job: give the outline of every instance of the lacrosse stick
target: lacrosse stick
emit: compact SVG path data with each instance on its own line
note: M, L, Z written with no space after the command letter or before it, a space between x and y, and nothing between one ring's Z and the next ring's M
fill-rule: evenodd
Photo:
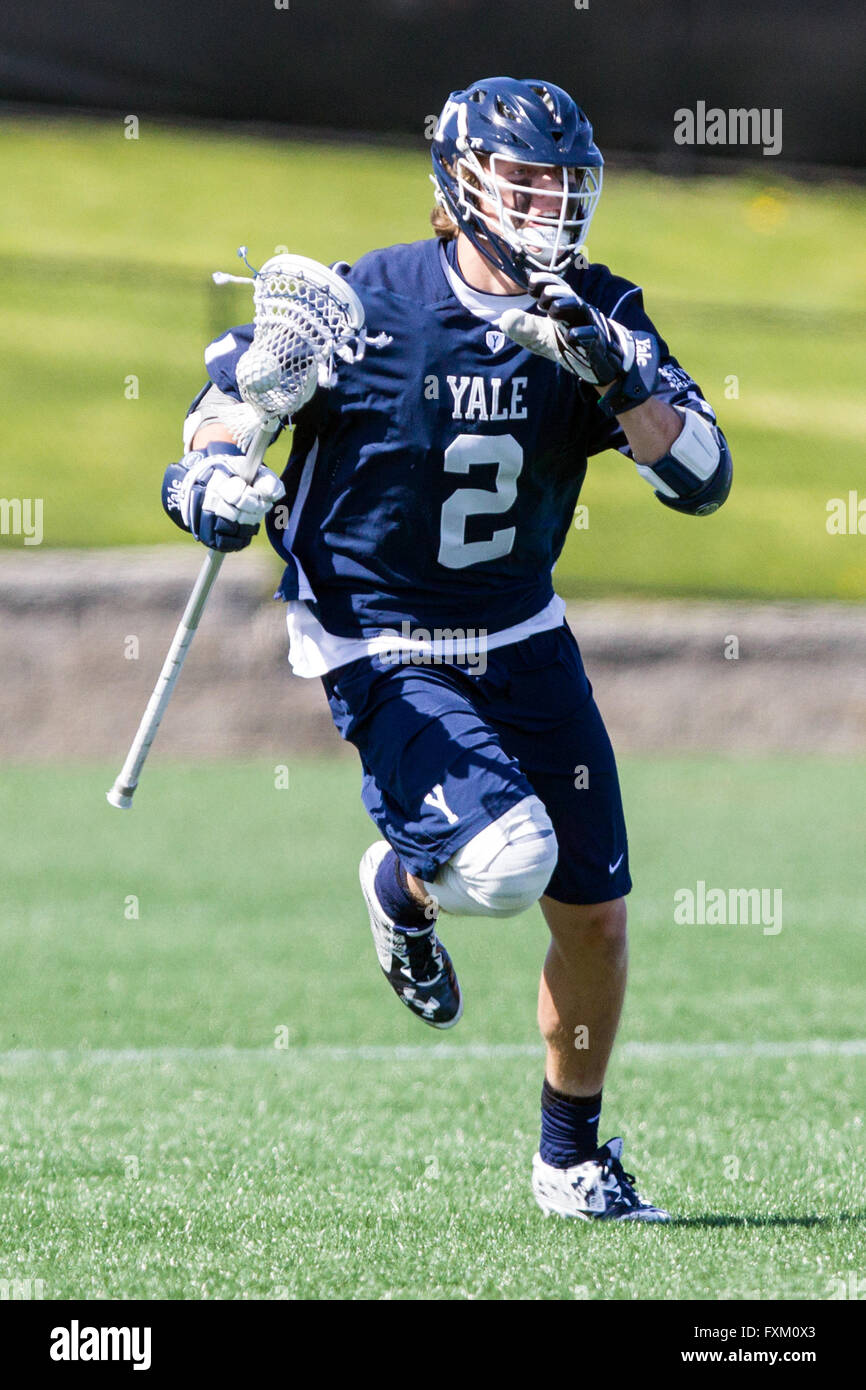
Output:
M236 379L243 403L226 412L225 424L245 453L236 470L248 485L253 483L275 429L311 398L317 388L335 384L335 357L350 364L363 358L366 340L364 307L350 286L336 273L306 257L282 253L268 260L252 278L214 272L215 283L253 283L255 312L253 343L238 361ZM220 551L208 550L121 772L106 796L109 803L118 809L130 809L140 775L225 555ZM238 252L248 266L245 247Z

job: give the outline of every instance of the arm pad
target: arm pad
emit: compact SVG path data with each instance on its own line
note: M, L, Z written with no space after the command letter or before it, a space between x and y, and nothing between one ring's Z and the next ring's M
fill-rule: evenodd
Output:
M674 510L693 515L707 515L717 510L727 498L732 483L732 461L726 440L717 426L696 410L673 406L684 419L683 429L671 446L669 454L649 465L636 464L638 472L654 489L660 501Z

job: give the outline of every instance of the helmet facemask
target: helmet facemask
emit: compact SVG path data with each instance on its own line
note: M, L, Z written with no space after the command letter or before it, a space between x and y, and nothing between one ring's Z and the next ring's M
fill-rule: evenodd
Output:
M562 273L574 262L582 247L601 192L602 169L592 167L569 167L537 163L498 153L486 154L484 164L473 149L464 151L456 162L455 176L461 209L507 245L521 261L533 269ZM556 177L550 187L518 182L510 174L515 167L544 169Z

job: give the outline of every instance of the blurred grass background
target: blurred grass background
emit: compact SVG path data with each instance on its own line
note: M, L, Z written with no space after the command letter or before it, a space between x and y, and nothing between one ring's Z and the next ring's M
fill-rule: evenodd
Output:
M211 269L236 269L235 248L245 242L256 265L281 245L326 261L355 258L374 246L426 236L432 196L424 154L378 147L296 143L142 124L139 140L124 139L123 123L56 118L8 122L0 135L4 206L0 226L0 276L7 326L3 380L6 447L0 471L0 495L45 497L45 543L58 547L185 541L163 516L157 492L165 463L178 455L182 417L204 378L202 349L223 327L249 317L248 292L211 287ZM589 529L572 532L558 570L558 587L566 596L636 593L858 598L866 586L866 550L858 537L827 534L827 500L866 486L862 456L866 409L863 392L866 279L862 272L866 193L858 187L787 182L776 177L768 160L766 178L728 176L679 181L610 166L591 238L590 254L644 287L646 304L659 329L714 403L735 455L736 483L730 502L710 523L680 518L657 505L628 462L612 452L593 461L581 501L589 504ZM137 378L138 399L125 395L130 376ZM269 462L279 469L286 452L281 444Z

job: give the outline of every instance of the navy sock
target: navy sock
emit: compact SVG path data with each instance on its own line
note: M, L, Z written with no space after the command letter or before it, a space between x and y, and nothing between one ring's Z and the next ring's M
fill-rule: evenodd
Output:
M429 928L433 920L427 913L424 905L417 902L409 891L406 871L393 850L389 850L379 866L375 880L376 895L384 911L401 927L412 929Z
M542 1090L541 1138L539 1151L543 1161L551 1166L564 1169L583 1162L592 1156L598 1149L598 1123L601 1109L602 1093L589 1097L575 1097L566 1095L552 1088L545 1077Z

